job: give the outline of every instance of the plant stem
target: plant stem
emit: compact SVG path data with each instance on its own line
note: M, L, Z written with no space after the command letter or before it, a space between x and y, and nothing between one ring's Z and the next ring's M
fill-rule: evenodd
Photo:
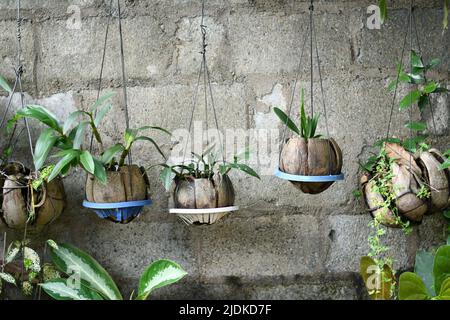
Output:
M90 125L92 129L93 134L96 140L100 145L101 151L101 152L105 151L103 149L103 143L99 132L96 126L95 127L94 119L92 113L89 113L90 121Z
M129 149L124 149L121 155L119 163L119 167L124 166L126 157L127 157L129 153Z

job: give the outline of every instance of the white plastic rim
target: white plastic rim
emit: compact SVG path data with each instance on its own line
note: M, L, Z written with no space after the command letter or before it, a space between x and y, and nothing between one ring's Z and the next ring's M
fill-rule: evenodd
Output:
M170 213L179 214L184 214L182 215L189 214L187 215L192 214L192 215L199 214L208 214L223 213L227 212L238 211L239 210L239 206L230 206L226 207L215 208L195 209L191 209L173 208L169 210Z

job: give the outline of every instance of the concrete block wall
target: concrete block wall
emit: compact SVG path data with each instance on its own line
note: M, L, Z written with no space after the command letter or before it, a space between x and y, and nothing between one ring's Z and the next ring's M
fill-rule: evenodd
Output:
M366 297L358 273L359 257L367 253L370 216L352 194L358 185L358 161L363 161L370 150L369 145L385 134L387 118L392 97L385 89L389 79L394 75L406 26L408 1L391 1L388 22L379 30L369 30L366 25L368 6L377 1L317 0L315 10L318 43L331 133L343 149L346 180L315 196L301 194L288 183L265 173L260 182L236 172L232 176L241 210L213 226L189 227L167 213L171 201L159 182L157 170L149 171L154 203L141 217L127 225L116 225L99 219L91 212L82 208L84 176L81 172L74 172L64 180L70 203L65 213L43 234L32 239L37 246L48 238L70 242L92 254L113 275L126 295L136 287L140 273L148 263L161 257L178 261L190 274L181 283L154 293L156 298L202 298L362 299ZM308 25L308 1L240 0L224 1L208 0L205 23L208 27L208 54L218 114L222 128L248 130L265 128L282 129L272 111L273 106L286 107L289 101L302 41ZM137 126L145 124L159 125L171 130L186 128L200 60L200 0L125 0L123 24L131 122ZM77 108L87 108L95 99L107 14L108 0L57 0L47 1L23 0L23 21L24 83L28 101L43 104L63 117ZM450 32L442 33L442 1L417 0L417 21L424 57L440 57L443 63L436 76L445 83L449 80ZM444 222L438 213L429 217L407 237L399 230L390 230L387 237L399 270L411 268L417 248L430 248L444 242ZM115 105L104 126L106 143L112 143L121 137L119 132L124 129L117 24L113 23L108 47L104 76L104 90L116 90ZM13 81L12 65L15 55L15 0L3 0L0 4L0 73ZM449 96L443 95L433 102L439 130L433 141L440 148L449 148ZM135 150L135 161L146 165L160 161L154 149L146 146ZM393 133L403 136L406 114L395 113ZM308 88L309 66L306 59L300 69L299 86ZM22 161L30 161L24 141L18 147L15 158ZM72 18L75 9L80 8L81 26L73 30ZM165 151L169 150L171 142L158 135ZM321 103L316 75L317 105ZM0 97L0 106L5 107L6 97ZM8 238L21 236L9 231ZM256 169L261 170L264 164L256 163ZM34 125L35 137L39 128Z

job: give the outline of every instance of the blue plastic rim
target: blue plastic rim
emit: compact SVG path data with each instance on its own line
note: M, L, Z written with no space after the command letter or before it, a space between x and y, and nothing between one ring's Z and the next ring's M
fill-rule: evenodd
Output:
M108 219L120 223L128 223L139 215L144 207L152 204L152 200L147 200L131 201L125 202L103 203L90 202L85 200L83 202L83 206L87 208L93 209L98 216L103 219Z
M276 176L282 179L291 181L302 182L310 182L314 183L329 182L341 181L344 180L344 175L343 173L336 175L313 176L295 175L286 173L278 169L277 169L274 174Z

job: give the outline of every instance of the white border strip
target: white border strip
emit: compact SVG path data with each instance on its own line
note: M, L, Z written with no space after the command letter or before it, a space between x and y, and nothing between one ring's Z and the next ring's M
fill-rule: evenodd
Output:
M173 208L169 210L170 213L179 214L193 214L191 215L200 214L206 214L223 213L227 212L238 211L239 210L239 206L229 206L227 207L214 208L198 209L189 209Z

